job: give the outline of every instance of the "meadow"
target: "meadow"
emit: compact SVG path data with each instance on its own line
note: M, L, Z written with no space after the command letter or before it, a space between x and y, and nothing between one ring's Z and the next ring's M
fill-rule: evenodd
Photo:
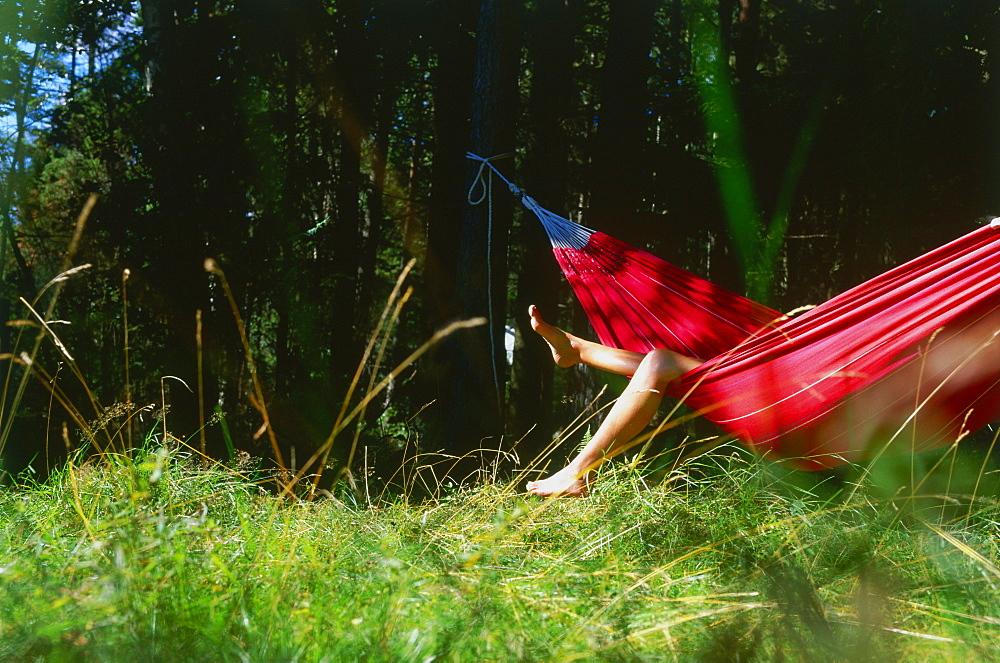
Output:
M1000 517L989 463L962 446L823 475L786 471L725 445L667 470L653 461L608 463L588 498L543 500L522 495L524 475L506 476L489 467L475 486L426 485L417 495L414 466L408 491L376 491L375 477L310 500L277 497L254 459L210 465L176 441L164 446L154 430L142 451L74 459L44 482L7 487L0 494L0 661L195 661L748 660L987 660L1000 658Z
M455 485L443 471L453 456L413 453L394 476L379 477L355 434L348 468L341 467L331 490L319 488L318 476L271 464L231 448L227 463L201 454L198 436L180 441L162 420L147 420L140 445L80 446L42 481L25 472L0 489L0 660L7 661L570 661L575 660L698 661L987 660L1000 658L1000 490L991 429L933 453L885 458L820 474L784 469L731 444L685 442L697 451L678 456L656 453L649 435L639 453L603 465L590 495L583 499L541 499L524 495L524 482L544 471L549 456L519 467L516 453L487 453L474 483ZM382 375L383 350L409 292L402 291L403 274L365 354L373 376ZM387 382L362 384L360 368L327 445L327 450ZM33 367L40 343L49 337L69 363L73 360L49 326L42 324L24 363ZM451 330L445 329L405 360L404 367ZM252 378L258 384L249 342L242 334ZM586 420L564 434L575 437Z

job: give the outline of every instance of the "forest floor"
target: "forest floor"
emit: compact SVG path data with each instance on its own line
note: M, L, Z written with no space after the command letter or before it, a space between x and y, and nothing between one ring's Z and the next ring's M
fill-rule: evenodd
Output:
M997 660L1000 656L1000 509L975 461L956 459L953 450L897 461L872 472L836 479L782 470L731 451L713 453L664 476L621 463L609 464L588 499L543 500L522 495L523 480L493 480L422 499L354 496L350 491L309 502L281 499L255 485L253 468L207 468L181 452L154 448L139 457L107 456L67 466L44 483L0 490L0 660L290 661L723 660Z

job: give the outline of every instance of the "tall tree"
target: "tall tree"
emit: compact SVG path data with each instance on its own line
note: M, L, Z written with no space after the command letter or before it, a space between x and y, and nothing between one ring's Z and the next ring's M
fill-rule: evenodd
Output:
M506 293L506 263L508 228L511 206L509 195L493 197L491 211L488 204L466 207L461 231L453 301L462 318L486 317L490 324L454 336L446 341L447 376L442 388L441 412L446 416L446 437L453 442L450 451L460 453L478 448L486 438L494 437L493 446L502 432L506 380L503 342ZM515 33L517 3L512 0L482 0L477 25L477 43L469 148L475 154L493 156L513 150L517 85L518 43ZM466 180L471 184L478 169L478 164L470 163Z
M472 37L476 14L476 4L467 0L442 0L440 10L445 19L434 24L429 32L436 64L430 72L434 108L433 121L434 142L427 225L427 244L424 263L428 285L429 311L435 327L451 320L457 313L452 298L454 288L459 245L466 193L464 188L467 163L464 155L469 139L469 111L472 101L473 66L476 62L476 42Z
M194 5L163 0L147 0L142 9L149 22L142 27L147 47L148 98L144 105L149 131L143 151L151 176L155 206L133 222L133 232L142 240L137 251L130 251L127 260L135 277L143 282L166 323L162 365L166 374L180 378L169 382L175 435L186 438L199 428L199 412L211 412L218 404L225 409L244 407L242 375L243 356L231 311L218 304L226 299L203 268L206 257L218 257L228 274L237 302L244 301L246 274L251 268L241 257L246 244L250 214L246 188L251 160L241 128L243 124L238 89L239 38L243 33L240 17L223 6ZM199 335L196 326L197 311L201 311L205 331ZM203 352L203 371L199 372L198 352Z
M2 213L2 235L0 255L6 256L10 252L17 266L17 281L19 294L30 299L36 293L33 273L22 253L15 233L14 202L18 187L22 182L29 143L28 130L31 108L31 100L36 92L36 75L44 45L37 42L32 44L31 55L27 58L19 57L19 45L11 42L3 45L18 54L7 60L12 63L10 88L14 91L10 105L14 123L13 147L7 156L7 166L0 191L0 209ZM0 316L6 321L10 307L9 300L3 296L0 300ZM1 334L0 347L7 348L6 333L5 329Z
M593 226L600 228L621 228L622 224L635 219L639 210L644 180L643 158L648 120L648 83L651 65L650 56L656 5L655 0L611 1L606 52L600 76L598 124L591 156L590 190L591 198L587 216ZM631 233L618 231L627 238Z
M529 136L525 159L525 186L532 196L550 206L561 207L568 202L568 168L570 157L570 144L566 128L575 112L573 64L573 46L578 30L579 2L568 3L563 0L544 0L537 4L529 19L529 52L532 75L528 104ZM533 338L525 313L529 305L536 304L555 322L562 289L557 266L552 259L550 244L540 224L528 215L520 229L520 261L513 318L517 342L515 348L511 382L512 433L522 444L520 455L530 458L543 449L551 438L553 427L552 413L553 365L547 347Z
M371 124L369 113L375 93L372 89L374 66L365 37L369 3L365 0L348 0L337 3L335 37L334 43L338 46L334 74L331 102L335 103L339 144L336 183L336 216L330 236L330 256L333 264L332 305L328 313L331 331L332 360L331 369L338 382L346 387L361 355L359 341L355 326L358 321L361 269L362 227L363 223L361 206L363 195L361 175L362 144Z

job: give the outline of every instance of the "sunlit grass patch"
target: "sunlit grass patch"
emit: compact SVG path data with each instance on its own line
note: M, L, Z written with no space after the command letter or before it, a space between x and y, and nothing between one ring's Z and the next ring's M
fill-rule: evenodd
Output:
M771 466L736 455L714 455L682 470L685 481L659 483L625 463L605 468L590 498L579 500L529 500L515 485L498 481L452 490L434 499L363 501L347 493L307 503L278 499L232 468L204 466L179 450L153 447L133 458L118 454L68 466L43 484L5 490L0 496L0 657L9 660L120 659L125 655L157 660L294 660L664 660L846 660L891 660L997 656L1000 646L1000 581L996 502L982 496L964 504L961 518L941 519L941 505L962 500L961 494L910 501L841 479L835 487L813 475L793 482Z

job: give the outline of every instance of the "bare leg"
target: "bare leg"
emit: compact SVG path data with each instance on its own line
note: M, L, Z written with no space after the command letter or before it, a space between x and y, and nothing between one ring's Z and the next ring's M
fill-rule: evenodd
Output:
M534 306L529 309L533 327L550 345L557 364L567 367L579 362L625 375L633 375L628 387L612 408L588 444L565 468L544 480L529 482L526 489L529 493L543 496L558 495L581 496L587 493L592 471L619 448L641 432L651 420L662 400L663 390L667 384L700 363L695 359L667 350L655 350L646 355L609 348L575 337L544 322Z
M545 339L550 346L555 363L561 367L568 367L581 363L616 374L628 376L634 374L643 358L644 354L609 347L579 338L545 322L537 308L533 305L528 308L533 330Z

